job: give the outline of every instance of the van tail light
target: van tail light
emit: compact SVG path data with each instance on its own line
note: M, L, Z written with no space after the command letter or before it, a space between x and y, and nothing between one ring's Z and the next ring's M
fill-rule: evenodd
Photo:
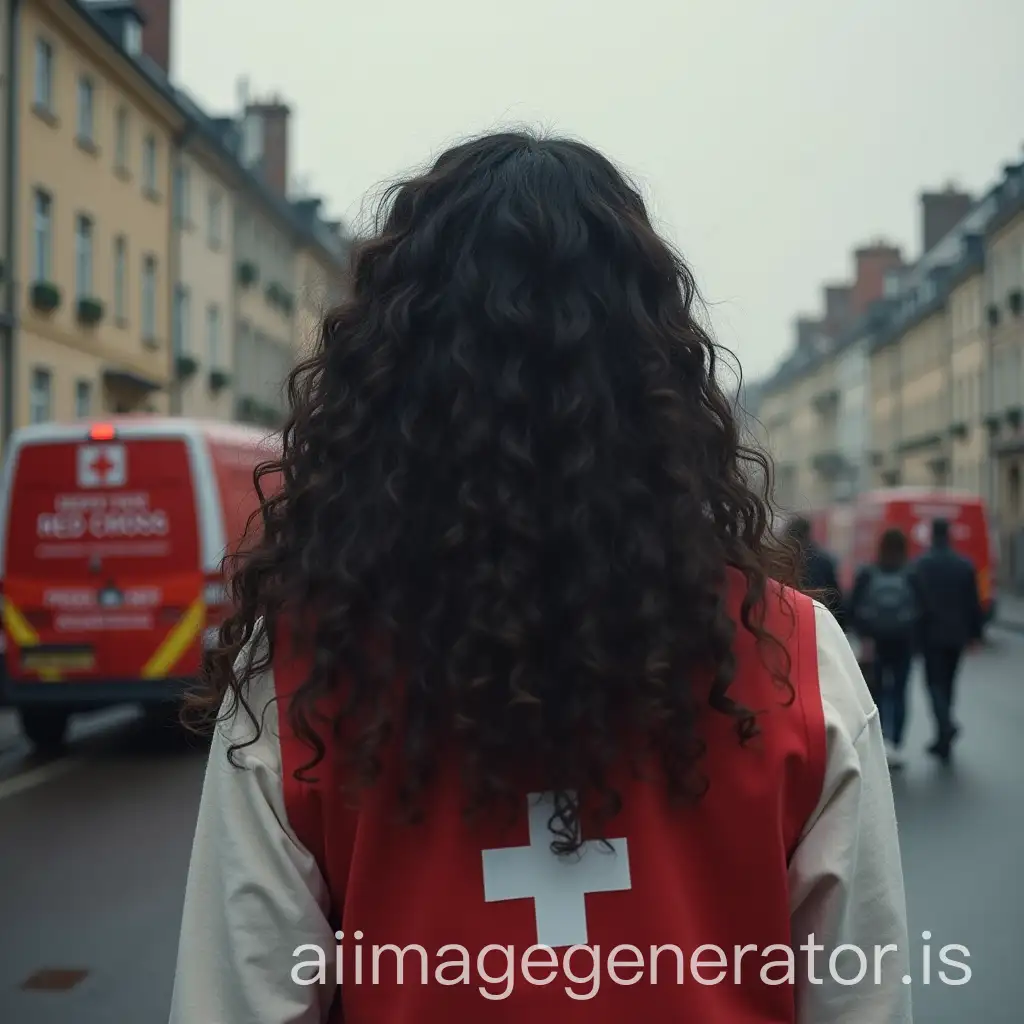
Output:
M115 440L116 432L114 425L109 423L94 423L90 429L89 434L90 440L94 442L107 441Z

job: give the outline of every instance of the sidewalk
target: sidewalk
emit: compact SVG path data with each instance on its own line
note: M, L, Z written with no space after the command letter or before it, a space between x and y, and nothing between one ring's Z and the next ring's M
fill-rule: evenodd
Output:
M997 607L995 624L1001 627L1015 631L1024 633L1024 596L1002 593L997 596Z

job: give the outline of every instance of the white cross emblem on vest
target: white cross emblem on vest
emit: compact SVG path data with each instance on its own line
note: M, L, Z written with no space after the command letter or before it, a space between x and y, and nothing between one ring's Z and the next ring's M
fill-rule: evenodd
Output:
M483 850L484 900L491 902L533 898L535 913L538 945L556 947L588 944L585 898L587 893L630 890L631 886L627 841L623 838L607 840L611 850L598 841L585 841L578 855L558 856L550 848L553 837L548 824L554 811L553 794L529 794L529 846Z

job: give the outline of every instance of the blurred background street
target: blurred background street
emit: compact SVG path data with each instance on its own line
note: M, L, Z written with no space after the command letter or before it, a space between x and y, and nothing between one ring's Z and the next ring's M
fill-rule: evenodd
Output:
M917 559L938 520L949 520L953 544L972 564L984 613L997 621L963 665L957 711L964 732L946 768L924 753L933 733L920 664L914 665L906 768L893 772L914 943L967 946L973 976L966 986L918 985L915 1018L923 1024L1019 1024L1024 1018L1024 124L1024 5L1018 0L862 0L857 4L770 3L526 0L507 10L462 0L353 5L307 0L281 5L226 0L0 0L0 458L0 670L0 1024L165 1024L206 748L168 723L166 711L229 606L219 560L256 504L251 472L289 413L283 381L319 336L324 313L347 295L351 249L368 228L366 198L463 136L520 123L585 139L619 162L650 200L657 227L691 265L716 338L736 354L743 380L725 357L721 371L745 439L771 454L779 520L801 517L848 598L858 569L875 559L883 527L901 531Z

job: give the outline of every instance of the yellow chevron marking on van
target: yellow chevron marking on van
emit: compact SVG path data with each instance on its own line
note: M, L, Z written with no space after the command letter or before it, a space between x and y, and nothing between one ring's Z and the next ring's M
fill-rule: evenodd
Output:
M11 638L20 649L29 648L39 645L41 639L18 608L6 596L3 600L3 623ZM41 669L38 674L45 682L60 682L62 677L60 672L54 669Z
M167 675L199 633L205 624L206 606L201 595L192 604L164 640L143 668L141 674L142 678L163 678Z
M3 622L14 642L21 648L38 645L39 641L38 635L17 607L11 602L9 598L5 598L3 602Z

